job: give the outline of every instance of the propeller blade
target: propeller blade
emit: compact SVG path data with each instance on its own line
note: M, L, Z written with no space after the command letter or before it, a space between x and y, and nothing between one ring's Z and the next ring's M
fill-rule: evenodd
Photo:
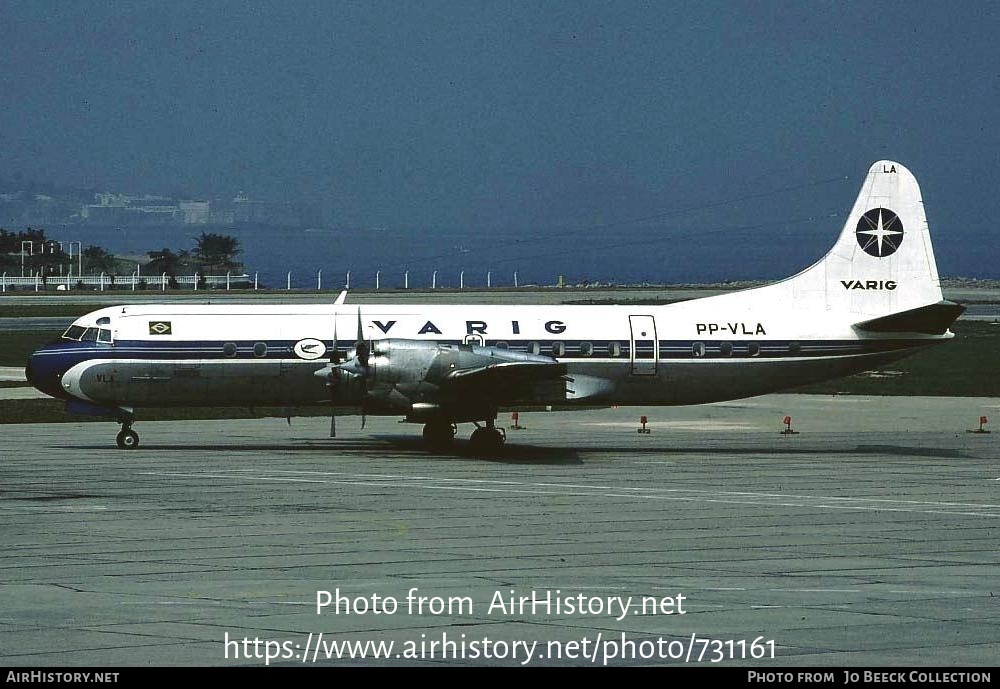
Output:
M337 323L336 312L334 315L334 329L332 347L330 358L331 364L336 364L340 362L340 354L338 348Z
M367 370L369 366L369 357L371 349L369 344L364 339L360 306L358 310L357 331L357 339L355 345L355 355L362 367Z
M339 379L339 371L335 368L340 362L340 354L338 348L337 325L336 309L334 312L334 329L332 347L330 355L330 372L328 375L328 385L330 389L331 416L330 433L330 438L336 438L336 417L335 406L337 399L337 389L336 384Z
M366 424L367 407L368 387L368 377L366 375L361 377L361 428L364 429Z

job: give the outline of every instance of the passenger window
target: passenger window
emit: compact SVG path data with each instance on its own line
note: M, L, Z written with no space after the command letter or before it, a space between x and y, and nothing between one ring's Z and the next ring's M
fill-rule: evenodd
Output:
M731 357L733 354L733 344L729 342L723 342L720 346L720 351L723 356L727 357Z
M593 347L592 343L588 342L582 342L580 345L580 352L582 356L587 357L592 356L593 352Z
M551 350L553 355L557 357L562 357L565 353L565 344L561 341L557 341L552 344Z
M704 343L700 342L695 342L692 346L692 353L695 358L700 358L704 357L706 353L706 349Z
M531 342L528 347L528 350L531 354L536 355L540 354L540 350L541 350L539 342Z
M101 328L98 335L98 342L105 343L112 343L111 329Z
M230 342L224 344L223 348L223 352L225 356L231 358L236 356L237 352L237 344Z
M498 349L503 349L505 350L509 348L509 343L505 341L499 341L494 345Z
M264 357L267 353L267 347L266 343L261 342L257 342L253 348L253 355L258 358Z
M83 341L93 342L97 340L98 332L98 328L94 327L86 329L81 339Z
M761 349L759 343L748 343L748 352L750 357L756 357L760 355Z
M616 358L620 357L622 353L621 344L617 342L611 342L608 347L608 351L611 358Z

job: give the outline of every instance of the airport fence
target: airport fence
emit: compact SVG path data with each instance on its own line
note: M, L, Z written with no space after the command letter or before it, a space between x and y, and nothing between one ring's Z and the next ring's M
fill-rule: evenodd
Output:
M242 290L274 289L281 290L324 290L324 278L322 270L305 278L307 284L302 284L301 272L293 282L293 272L288 270L280 284L264 286L260 281L258 273L250 274L243 272L212 275L195 273L190 275L144 275L138 270L128 275L117 275L106 273L87 275L44 275L12 276L6 273L0 274L0 293L16 291L56 291L89 290L93 291L122 290ZM383 284L382 271L375 271L374 289L410 289L410 271L403 272L402 285L388 286ZM332 279L326 278L326 290L351 289L351 271ZM432 289L443 287L438 280L438 270L431 272L428 286ZM465 270L458 275L458 289L466 289ZM493 282L492 271L486 273L486 288L500 287ZM519 287L518 273L514 270L512 283L508 286ZM561 275L557 286L563 286L563 280Z
M198 274L177 276L170 276L164 272L158 276L150 276L134 273L125 276L102 273L98 275L35 276L10 276L5 273L0 276L0 292L5 293L9 291L58 291L81 290L103 291L110 290L134 290L207 289L258 289L257 276L245 274L205 275Z

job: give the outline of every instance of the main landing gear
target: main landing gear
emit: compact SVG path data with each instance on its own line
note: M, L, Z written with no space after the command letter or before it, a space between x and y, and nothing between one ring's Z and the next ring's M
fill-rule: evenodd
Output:
M497 453L504 444L506 439L505 430L495 427L495 419L487 419L484 426L477 424L470 438L470 447L475 454L485 455ZM455 423L439 422L425 424L423 431L423 437L429 449L442 450L451 447L457 430Z
M450 447L457 432L457 425L445 422L434 422L425 425L423 431L423 437L429 448L436 449L445 449Z
M476 423L476 429L472 434L470 438L470 446L476 454L495 454L501 449L506 440L506 435L504 429L495 427L495 420L487 419L484 426L480 426Z

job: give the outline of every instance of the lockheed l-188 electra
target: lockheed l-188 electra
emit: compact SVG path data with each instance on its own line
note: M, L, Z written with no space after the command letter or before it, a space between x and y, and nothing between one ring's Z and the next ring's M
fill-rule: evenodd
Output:
M495 423L499 408L515 405L586 404L688 405L746 397L873 369L952 337L949 327L965 308L943 299L919 186L912 174L900 164L880 160L870 168L837 242L821 260L796 275L762 287L661 306L603 305L348 305L344 292L330 305L128 305L99 309L76 320L58 340L33 353L27 369L30 382L44 393L65 399L70 412L111 417L122 426L116 440L120 448L135 448L140 440L133 426L138 409L173 406L357 406L365 414L392 414L422 425L425 439L436 448L452 443L458 423L475 423L471 443L484 453L499 449L506 437Z

